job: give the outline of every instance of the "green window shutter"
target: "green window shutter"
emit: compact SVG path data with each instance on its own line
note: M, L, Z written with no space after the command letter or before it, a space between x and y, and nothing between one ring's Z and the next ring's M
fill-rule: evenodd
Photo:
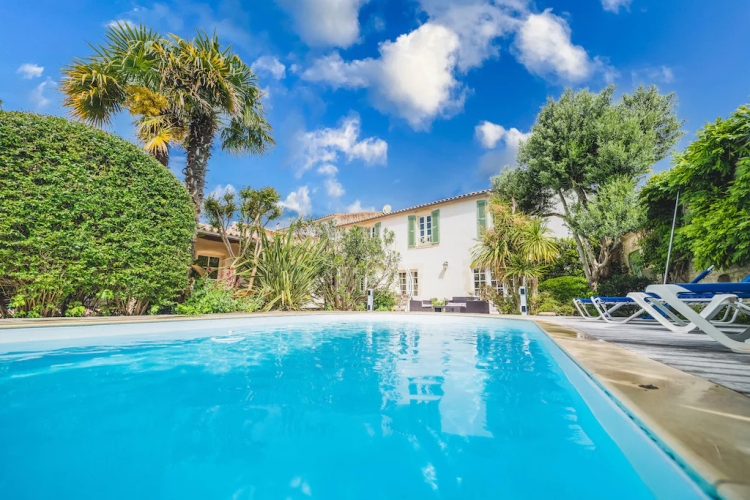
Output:
M412 215L408 215L408 247L411 248L416 246L416 216Z
M431 214L432 236L432 243L437 245L440 241L440 226L439 222L440 212L439 210L434 210Z
M375 237L380 237L380 233L381 223L379 222L377 222L374 227L375 229Z
M486 200L477 200L477 233L480 237L487 227L486 206Z

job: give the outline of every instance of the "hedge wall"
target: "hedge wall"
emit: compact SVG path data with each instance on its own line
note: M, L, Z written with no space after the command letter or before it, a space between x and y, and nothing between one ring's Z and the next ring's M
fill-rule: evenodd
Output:
M71 303L78 302L116 314L141 314L150 305L168 301L185 288L191 257L191 243L195 230L192 204L186 189L170 172L132 143L94 128L61 118L16 112L0 112L0 311L5 315L45 316L62 314Z

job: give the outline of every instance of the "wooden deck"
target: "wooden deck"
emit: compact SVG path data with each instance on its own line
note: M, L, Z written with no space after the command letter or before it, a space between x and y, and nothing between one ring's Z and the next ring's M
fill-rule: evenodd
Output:
M599 321L588 321L576 318L545 317L540 319L566 325L593 336L617 345L670 366L750 396L750 354L735 353L704 334L699 333L683 334L675 334L657 325L639 324L617 325L609 324Z

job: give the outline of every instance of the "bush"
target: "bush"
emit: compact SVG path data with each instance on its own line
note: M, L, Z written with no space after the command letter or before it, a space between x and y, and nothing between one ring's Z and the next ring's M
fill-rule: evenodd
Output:
M550 292L541 292L531 299L531 310L532 314L536 314L544 312L552 312L559 316L572 316L576 313L573 305L567 302L561 303L552 296Z
M600 282L597 291L597 295L605 297L624 297L630 292L643 292L647 286L653 283L652 279L644 276L642 277L626 274L616 274Z
M591 295L589 285L586 279L582 277L568 276L555 277L539 283L539 292L548 292L551 297L556 301L562 304L571 304L574 298L583 297L587 297Z
M263 306L263 301L256 297L236 297L233 290L224 283L211 280L198 280L194 286L193 291L182 304L178 304L175 309L176 314L192 315L220 313L247 312L255 312Z
M113 294L106 304L112 314L141 314L152 303L168 301L185 289L191 257L191 243L195 228L193 205L187 191L167 169L132 143L94 128L61 118L24 113L0 111L0 314L23 316L58 316L69 302L89 303L107 289ZM81 313L73 306L70 314Z
M487 297L493 304L500 314L520 314L519 303L519 299L518 295L514 293L510 293L505 297L502 292L497 292L493 289L489 289L486 291Z
M391 290L385 289L378 289L374 291L373 306L376 311L392 311L396 303L396 297L395 293Z
M557 240L559 251L557 258L545 269L542 281L563 276L567 276L584 277L583 269L575 243L572 238L561 238Z

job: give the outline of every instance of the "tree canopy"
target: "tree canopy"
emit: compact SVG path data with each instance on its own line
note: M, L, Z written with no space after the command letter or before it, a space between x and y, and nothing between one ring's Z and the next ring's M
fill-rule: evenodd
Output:
M590 201L610 183L637 181L643 177L654 163L665 157L681 135L681 124L676 115L674 94L661 95L655 87L640 87L632 94L625 94L616 102L613 97L615 87L610 85L597 94L585 89L577 92L568 88L558 100L549 99L540 111L529 138L520 144L517 169L505 172L493 181L495 193L534 215L561 215L571 228L586 277L594 287L608 271L606 257L614 248L601 252L601 245L615 245L616 233L623 234L629 230L629 224L610 225L607 236L582 235L575 221L589 212ZM618 190L613 186L609 192Z
M170 148L178 146L186 151L185 183L193 200L197 221L202 208L206 174L215 138L219 135L221 148L231 153L263 154L273 142L270 125L266 121L261 100L262 93L256 75L229 47L222 47L217 36L199 32L192 41L172 35L165 37L145 27L119 23L107 29L104 43L94 47L94 54L83 59L76 59L64 70L60 88L64 96L63 105L69 109L73 117L95 125L108 124L116 113L126 109L135 117L137 135L146 149L164 164L168 165Z
M692 256L698 268L713 265L722 268L750 263L750 106L743 105L727 118L708 124L698 132L697 137L683 152L675 156L674 166L671 170L653 176L642 190L641 199L647 212L646 228L649 232L646 242L644 258L647 262L663 269L674 205L678 192L680 193L680 219L675 234L675 247L683 260Z

